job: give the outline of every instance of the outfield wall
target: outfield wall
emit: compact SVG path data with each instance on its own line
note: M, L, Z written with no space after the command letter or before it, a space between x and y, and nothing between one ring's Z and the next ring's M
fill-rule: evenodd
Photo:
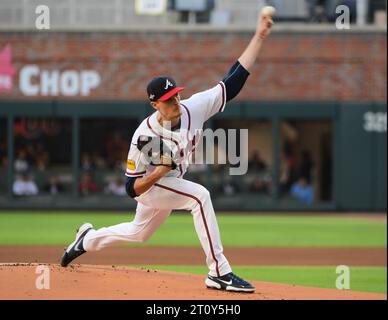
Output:
M208 30L186 31L161 31L104 32L0 32L0 51L9 46L13 71L12 89L1 92L0 99L51 100L55 99L96 100L144 100L146 83L155 76L162 74L172 75L181 84L187 87L187 95L206 89L221 80L247 45L252 35L252 31L212 31ZM304 32L300 31L275 31L266 42L260 57L246 86L239 96L238 100L299 101L383 101L387 100L386 87L386 31L355 32L346 30ZM74 73L63 75L67 70ZM66 86L66 79L71 84Z
M250 145L257 147L270 167L269 172L272 185L269 194L245 198L244 194L234 197L214 197L215 206L221 209L262 210L386 210L386 108L387 90L386 30L320 30L305 32L300 28L296 30L275 29L267 42L246 86L234 102L228 105L225 112L208 123L209 127L225 126L243 128L246 122L251 132ZM71 155L66 175L71 179L69 195L57 198L43 197L28 199L14 199L11 190L14 177L13 166L3 165L1 170L0 207L42 207L127 208L136 205L132 200L96 196L85 199L78 196L78 183L80 175L81 139L82 122L86 119L116 118L140 121L152 111L145 101L145 87L149 79L159 74L168 74L187 87L184 97L217 83L241 53L253 33L243 29L239 31L205 30L199 28L194 30L153 30L90 32L1 32L0 105L0 146L6 146L3 156L12 164L15 158L14 122L26 118L67 119L71 125L71 142L66 147ZM301 146L310 149L319 167L315 174L321 180L314 187L318 195L312 206L305 206L281 195L283 132L284 125L300 131ZM204 173L206 185L213 189L211 177L217 175L209 169Z

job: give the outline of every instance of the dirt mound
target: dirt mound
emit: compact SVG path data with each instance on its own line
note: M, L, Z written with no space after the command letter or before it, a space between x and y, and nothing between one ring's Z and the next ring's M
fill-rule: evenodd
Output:
M58 265L44 265L43 269L38 269L39 264L15 263L13 264L0 264L0 299L101 299L150 300L247 300L314 299L344 299L348 300L361 299L387 299L386 294L376 294L305 287L261 282L253 282L257 289L254 294L239 294L206 289L204 285L204 276L160 271L145 269L139 269L110 266L73 265L63 269ZM39 288L45 285L49 285L49 289L37 289L37 283Z

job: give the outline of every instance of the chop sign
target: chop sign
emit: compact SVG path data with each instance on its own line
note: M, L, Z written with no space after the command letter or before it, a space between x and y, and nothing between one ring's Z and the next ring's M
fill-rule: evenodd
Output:
M35 96L39 95L44 96L56 96L60 95L67 96L89 96L92 90L98 87L101 81L100 75L95 70L85 70L81 71L69 70L61 72L57 70L42 70L36 65L25 65L20 71L19 86L22 93L27 96Z

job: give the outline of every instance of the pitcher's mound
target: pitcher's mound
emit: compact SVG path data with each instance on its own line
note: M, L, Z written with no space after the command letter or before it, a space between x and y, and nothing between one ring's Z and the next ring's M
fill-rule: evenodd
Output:
M237 300L314 299L386 299L386 294L376 294L315 288L260 282L253 282L256 288L256 293L249 294L232 293L206 289L204 281L206 275L201 276L189 274L111 266L70 265L66 268L61 268L60 265L16 264L0 264L0 299L113 299L146 300L224 300L228 299Z

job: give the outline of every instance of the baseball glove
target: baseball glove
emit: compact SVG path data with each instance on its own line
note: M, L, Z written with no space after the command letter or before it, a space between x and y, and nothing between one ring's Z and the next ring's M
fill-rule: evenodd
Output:
M151 165L158 166L167 166L172 168L173 171L177 166L173 159L173 154L171 150L163 141L163 140L157 137L153 137L142 135L140 135L137 142L137 148L144 154Z

